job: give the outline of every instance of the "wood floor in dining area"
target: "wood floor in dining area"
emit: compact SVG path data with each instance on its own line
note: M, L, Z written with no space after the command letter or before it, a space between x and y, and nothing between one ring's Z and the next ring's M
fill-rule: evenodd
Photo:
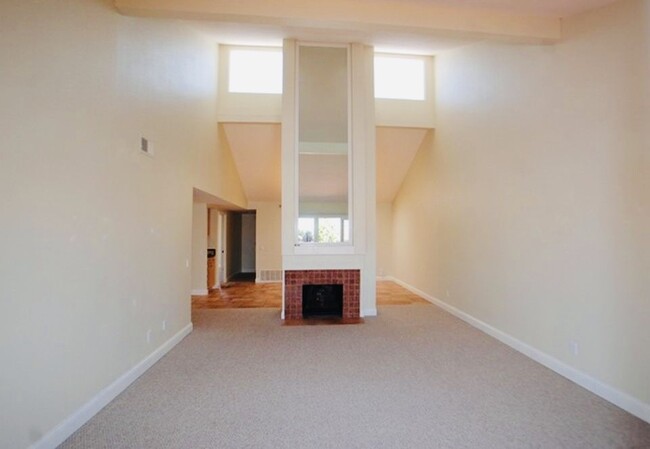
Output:
M228 282L220 289L214 289L206 296L192 296L192 308L197 309L220 309L243 308L275 308L280 309L282 304L281 291L282 285L278 283ZM382 280L377 282L377 306L386 306L420 304L429 304L425 300L392 281Z

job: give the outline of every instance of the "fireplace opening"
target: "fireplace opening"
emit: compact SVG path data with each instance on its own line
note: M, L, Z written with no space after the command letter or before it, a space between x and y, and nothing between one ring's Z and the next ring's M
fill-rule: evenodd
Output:
M303 318L343 318L343 284L303 284L302 289L302 311Z

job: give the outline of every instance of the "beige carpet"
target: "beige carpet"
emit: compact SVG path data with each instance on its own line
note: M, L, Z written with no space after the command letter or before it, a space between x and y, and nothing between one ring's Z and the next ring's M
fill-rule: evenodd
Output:
M184 448L191 449L214 448L450 448L550 448L650 448L650 426L429 304L381 308L379 317L367 319L365 325L280 327L279 312L272 309L226 310L200 310L194 313L195 331L107 407L63 444L62 448Z

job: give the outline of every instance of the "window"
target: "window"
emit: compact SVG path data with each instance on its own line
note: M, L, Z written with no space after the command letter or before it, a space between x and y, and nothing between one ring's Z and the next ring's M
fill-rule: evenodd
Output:
M298 220L298 242L334 243L349 242L349 219L338 216L300 217Z
M301 242L313 242L315 237L315 218L307 217L300 217L298 221L298 240Z
M425 61L423 57L409 56L383 55L376 55L374 59L375 89L375 98L388 99L415 100L425 100Z
M282 94L282 53L280 49L254 49L232 48L229 53L229 92L236 93Z

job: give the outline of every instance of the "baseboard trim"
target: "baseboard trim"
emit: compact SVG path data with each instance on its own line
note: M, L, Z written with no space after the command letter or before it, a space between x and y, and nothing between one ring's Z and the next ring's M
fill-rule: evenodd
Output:
M393 277L389 279L471 325L546 367L635 416L650 423L650 405L597 379L581 371L576 369L557 359L480 320L398 279Z
M375 308L367 308L362 310L362 317L375 316L377 316L377 309Z
M46 434L38 441L30 446L29 449L54 449L62 443L116 397L182 340L192 332L194 324L190 323L173 336L140 362L109 385L62 422Z
M191 295L194 296L205 296L209 294L209 292L207 288L203 289L192 289L191 291Z
M256 284L280 284L284 281L280 280L261 280L258 278L256 278L255 281Z

